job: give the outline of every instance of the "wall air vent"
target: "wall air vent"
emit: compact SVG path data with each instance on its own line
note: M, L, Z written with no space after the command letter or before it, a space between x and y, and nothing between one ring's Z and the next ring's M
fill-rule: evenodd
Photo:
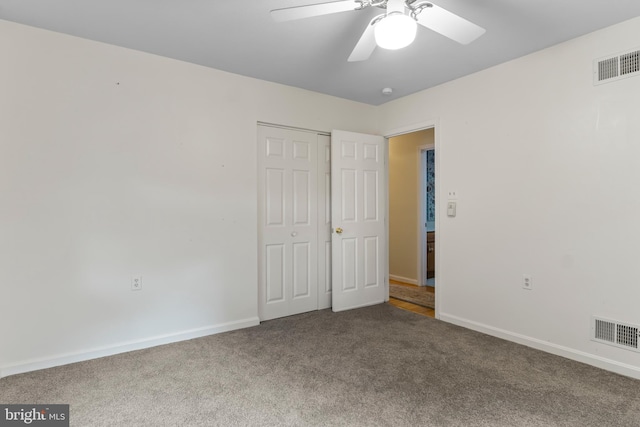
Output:
M632 51L612 56L601 58L594 61L594 85L615 81L631 76L640 75L640 48Z
M640 332L640 326L627 324L603 318L592 317L592 332L591 337L593 341L599 342L640 352L639 342Z

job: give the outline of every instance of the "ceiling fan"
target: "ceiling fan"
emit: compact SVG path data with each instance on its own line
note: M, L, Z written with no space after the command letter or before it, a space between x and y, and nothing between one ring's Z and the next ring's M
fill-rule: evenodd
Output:
M378 7L387 11L375 17L367 26L348 59L349 62L363 61L369 58L376 46L388 49L399 49L407 46L413 42L419 24L453 40L462 44L468 44L484 34L485 29L428 1L418 0L343 0L316 4L276 9L271 11L272 18L278 22L294 20L353 10L360 10L370 7Z

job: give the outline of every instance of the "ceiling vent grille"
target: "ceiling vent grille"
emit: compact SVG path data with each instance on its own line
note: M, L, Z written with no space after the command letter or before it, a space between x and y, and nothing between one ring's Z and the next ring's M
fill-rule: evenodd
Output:
M601 318L592 317L592 340L603 343L640 352L639 342L640 326L635 325L625 324L619 322Z
M616 55L598 59L594 61L594 85L615 81L631 76L640 75L640 48L632 51Z

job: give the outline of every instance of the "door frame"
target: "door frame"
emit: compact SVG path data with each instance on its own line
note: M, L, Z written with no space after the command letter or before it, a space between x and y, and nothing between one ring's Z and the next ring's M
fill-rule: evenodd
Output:
M386 216L387 220L386 224L387 254L386 258L387 296L386 301L388 301L388 275L389 269L388 258L389 224L388 220L389 216L389 185L388 187L389 180L388 169L389 139L395 137L423 130L434 129L434 142L433 147L435 151L434 165L435 169L435 195L436 205L440 197L441 192L440 163L440 158L442 154L442 147L439 141L439 119L435 118L429 120L383 131L382 135L385 137L385 177L386 183L385 188L387 201L386 205ZM439 290L435 294L435 318L440 319L440 300L441 290L444 284L441 278L442 274L440 253L442 245L436 245L435 256L435 280ZM441 209L436 209L435 216L435 229L440 231L440 213ZM443 233L439 232L440 236Z

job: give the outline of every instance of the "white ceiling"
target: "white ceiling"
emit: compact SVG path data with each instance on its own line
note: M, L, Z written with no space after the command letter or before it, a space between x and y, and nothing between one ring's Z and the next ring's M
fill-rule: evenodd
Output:
M0 0L0 19L21 23L194 63L218 69L375 105L431 87L640 15L640 0L609 0L605 2L590 0L433 0L436 4L485 28L487 32L473 43L463 46L420 26L415 43L397 52L377 48L368 61L351 63L346 60L368 22L381 12L377 7L281 23L273 22L268 11L272 9L323 2L316 0ZM383 96L380 91L385 87L394 88L393 96ZM620 46L621 50L638 46L640 41L631 39L629 46Z

